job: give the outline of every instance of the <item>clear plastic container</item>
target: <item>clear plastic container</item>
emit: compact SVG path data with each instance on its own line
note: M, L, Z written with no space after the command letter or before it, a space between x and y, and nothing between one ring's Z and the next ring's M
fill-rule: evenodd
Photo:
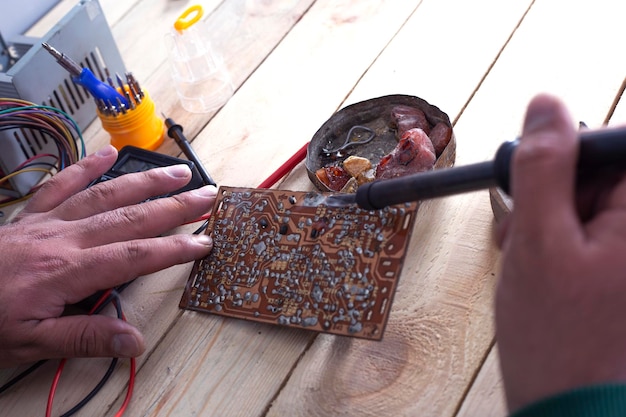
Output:
M201 19L203 12L201 5L194 5L187 9L179 18L170 32L166 36L166 44L168 48L172 79L182 105L187 111L197 113L209 112L218 109L225 104L234 92L234 87L230 76L221 54L213 48Z

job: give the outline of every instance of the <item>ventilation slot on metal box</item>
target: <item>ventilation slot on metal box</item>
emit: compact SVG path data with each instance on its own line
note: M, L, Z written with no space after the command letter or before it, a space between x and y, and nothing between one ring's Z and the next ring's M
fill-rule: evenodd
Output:
M98 0L81 0L43 36L18 36L13 39L5 39L6 43L15 53L17 61L7 68L0 68L0 97L16 98L59 109L71 116L81 130L86 129L92 121L96 119L96 104L86 89L73 83L69 75L41 45L46 43L64 52L82 66L88 68L103 81L107 80L109 73L127 73L124 64ZM58 151L53 141L27 129L16 131L0 131L0 171L6 176L26 161L37 154L46 153L57 155ZM27 172L14 177L0 186L0 193L14 197L24 195L38 183L45 174L41 172ZM50 158L53 164L55 158Z

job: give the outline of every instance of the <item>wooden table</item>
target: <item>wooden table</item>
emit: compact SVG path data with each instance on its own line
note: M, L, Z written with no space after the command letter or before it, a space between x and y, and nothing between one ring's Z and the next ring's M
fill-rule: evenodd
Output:
M150 92L159 110L182 124L210 173L222 185L254 187L306 143L325 120L345 105L383 95L399 93L419 96L443 109L453 121L457 144L457 166L488 159L500 143L518 135L526 105L537 92L548 91L564 98L576 118L593 127L626 120L626 106L619 99L626 68L624 10L622 2L611 0L584 1L524 0L275 0L208 0L199 2L224 25L213 33L221 42L237 91L219 113L191 114L180 108L168 72L163 36L178 15L193 2L168 0L100 1L127 66ZM421 207L384 338L379 343L258 324L179 310L178 304L192 264L180 265L136 280L121 296L128 319L144 332L148 349L138 360L137 382L127 416L502 416L506 414L496 354L492 307L500 254L492 241L494 221L487 190L426 202ZM56 363L49 363L0 397L0 416L42 416ZM61 414L83 397L108 367L108 359L69 360L55 399L55 415ZM128 361L123 361L101 393L78 414L86 416L113 416L123 400L128 378ZM304 168L298 165L279 187L294 190L312 190ZM90 153L109 140L97 121L84 132ZM0 384L25 368L1 370ZM159 150L173 155L180 152L169 139ZM188 225L174 232L190 232L198 225Z

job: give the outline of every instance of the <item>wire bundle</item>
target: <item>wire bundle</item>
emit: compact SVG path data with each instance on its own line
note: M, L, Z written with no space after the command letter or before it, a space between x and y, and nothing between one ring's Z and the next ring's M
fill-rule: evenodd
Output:
M305 158L308 142L266 179L257 188L270 188L283 178ZM107 304L113 303L118 319L126 320L122 310L119 294L130 282L116 288L107 290L101 295L89 314L99 314ZM92 390L78 403L68 411L61 416L63 417L72 416L91 400L103 387L113 372L118 362L117 358L113 358L105 374ZM122 405L114 417L121 417L125 412L131 400L135 382L136 364L135 358L130 358L130 374L125 398ZM56 391L66 360L62 359L58 366L50 390L46 410L46 416L50 416ZM41 360L31 366L8 382L0 387L0 394L6 391L44 364L47 360ZM192 234L201 234L207 229L210 212L199 218L184 224L203 221L202 225ZM5 99L0 99L0 106L2 106ZM0 111L0 119L2 116L2 111Z
M79 128L75 121L66 113L54 107L39 105L28 101L10 98L0 98L0 131L19 129L20 130L27 129L38 133L46 140L52 140L56 147L56 154L48 153L37 154L27 159L10 172L6 173L0 169L0 187L10 179L23 173L30 172L39 172L51 176L77 161L85 156L85 145ZM0 201L0 208L29 198L40 186L33 187L24 197L10 197Z
M118 290L121 291L129 284L127 283L115 289L110 289L104 292L89 312L89 315L98 314L111 302L114 306L118 320L126 320L122 308ZM75 414L87 404L104 386L112 374L118 362L118 358L112 358L111 362L105 374L92 390L81 400L68 411L62 414L61 417L69 417ZM130 358L130 373L126 396L122 405L115 415L115 417L121 417L126 410L130 402L134 388L136 368L136 358ZM52 414L52 408L55 395L62 371L68 359L62 359L59 363L50 390L47 402L45 416L50 417ZM48 360L40 360L0 387L0 394L6 391L18 382L33 372Z
M73 415L89 402L103 387L108 380L117 365L118 358L113 358L105 374L95 387L77 404L68 411L64 413L61 417L69 417ZM114 289L109 289L102 294L98 301L91 310L89 314L97 314L108 304L112 302L115 307L118 319L126 321L126 318L123 313L119 296L118 291ZM135 381L136 362L136 358L130 358L130 374L126 397L121 407L115 415L115 417L122 417L131 400ZM53 401L60 378L67 359L62 359L59 364L52 383L48 398L45 417L51 417Z

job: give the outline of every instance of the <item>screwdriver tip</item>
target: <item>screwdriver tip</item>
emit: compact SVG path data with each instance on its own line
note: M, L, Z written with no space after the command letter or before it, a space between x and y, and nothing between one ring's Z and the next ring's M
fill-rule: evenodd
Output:
M44 41L41 46L48 51L57 61L60 65L74 76L80 76L82 69L79 65L62 53Z
M42 45L43 48L56 57L60 57L62 54L53 47L47 43L43 42Z

